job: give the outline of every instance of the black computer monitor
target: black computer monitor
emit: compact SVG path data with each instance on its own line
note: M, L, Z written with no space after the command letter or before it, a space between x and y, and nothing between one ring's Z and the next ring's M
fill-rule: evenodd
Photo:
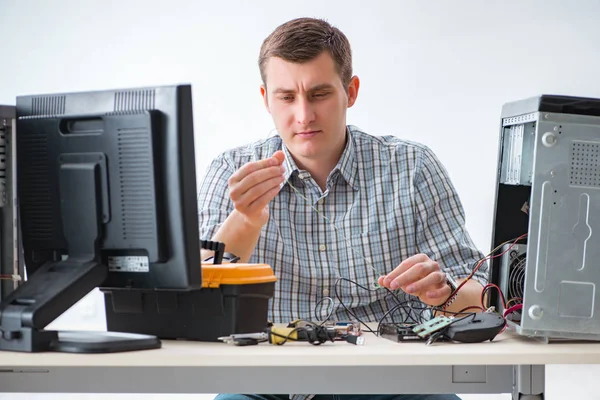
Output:
M42 329L93 289L99 287L110 293L111 289L138 290L188 290L201 287L200 251L198 237L194 140L191 88L188 84L130 89L17 97L17 181L24 256L28 280L3 301L0 307L0 349L20 351L69 350L58 345L57 334ZM161 343L148 336L124 335L120 343L114 334L105 336L98 348L113 352L119 346L129 349L155 347Z

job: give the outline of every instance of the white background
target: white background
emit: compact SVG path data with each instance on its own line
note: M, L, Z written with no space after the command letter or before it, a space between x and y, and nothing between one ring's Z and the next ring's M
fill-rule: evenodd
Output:
M430 145L446 166L466 209L468 227L477 245L487 253L490 245L500 110L503 103L545 93L600 97L600 2L596 1L392 1L258 1L58 0L54 1L0 0L0 104L12 105L18 95L184 83L193 84L197 174L199 179L213 156L230 147L268 136L274 127L259 95L260 78L257 63L258 51L263 39L280 23L298 16L322 17L343 30L351 41L354 57L354 71L362 80L357 104L349 110L348 121L375 135L391 134ZM55 327L103 328L103 310L96 290L56 321ZM595 398L584 389L580 396L570 388L575 398ZM563 376L568 370L549 370L548 381L553 373ZM583 369L570 368L582 378ZM593 367L584 373L596 374L600 371ZM548 400L560 395L547 393Z

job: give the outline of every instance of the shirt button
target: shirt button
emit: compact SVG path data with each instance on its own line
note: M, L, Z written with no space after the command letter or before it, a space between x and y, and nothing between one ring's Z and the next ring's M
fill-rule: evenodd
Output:
M323 289L322 293L324 297L325 296L329 296L329 289Z
M319 250L321 251L325 251L326 249L326 245L323 244L319 246Z

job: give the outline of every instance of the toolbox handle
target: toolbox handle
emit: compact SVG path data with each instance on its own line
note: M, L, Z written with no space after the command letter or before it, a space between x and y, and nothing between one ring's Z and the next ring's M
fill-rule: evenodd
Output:
M206 262L213 261L213 264L222 264L224 257L228 262L233 263L237 262L241 258L230 253L225 252L225 243L215 241L201 240L201 249L211 250L214 251L214 256L209 257L202 261Z
M203 261L208 262L212 257L213 261L213 264L221 264L222 262L225 248L225 244L221 242L205 240L201 240L201 249L211 250L214 251L214 256L208 258Z

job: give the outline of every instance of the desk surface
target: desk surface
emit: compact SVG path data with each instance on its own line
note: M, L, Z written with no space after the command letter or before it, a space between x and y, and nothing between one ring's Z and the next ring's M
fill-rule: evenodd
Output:
M503 333L492 342L469 344L448 343L442 342L429 346L422 342L398 343L365 332L365 344L361 346L343 342L327 343L317 346L306 343L289 343L279 346L263 343L258 345L241 347L223 343L215 343L183 341L164 341L161 349L109 354L30 353L0 352L0 366L21 367L92 367L96 366L149 367L232 367L323 366L359 366L480 365L548 364L600 364L600 343L592 342L563 343L559 342L547 344L537 340L518 336L511 333Z

